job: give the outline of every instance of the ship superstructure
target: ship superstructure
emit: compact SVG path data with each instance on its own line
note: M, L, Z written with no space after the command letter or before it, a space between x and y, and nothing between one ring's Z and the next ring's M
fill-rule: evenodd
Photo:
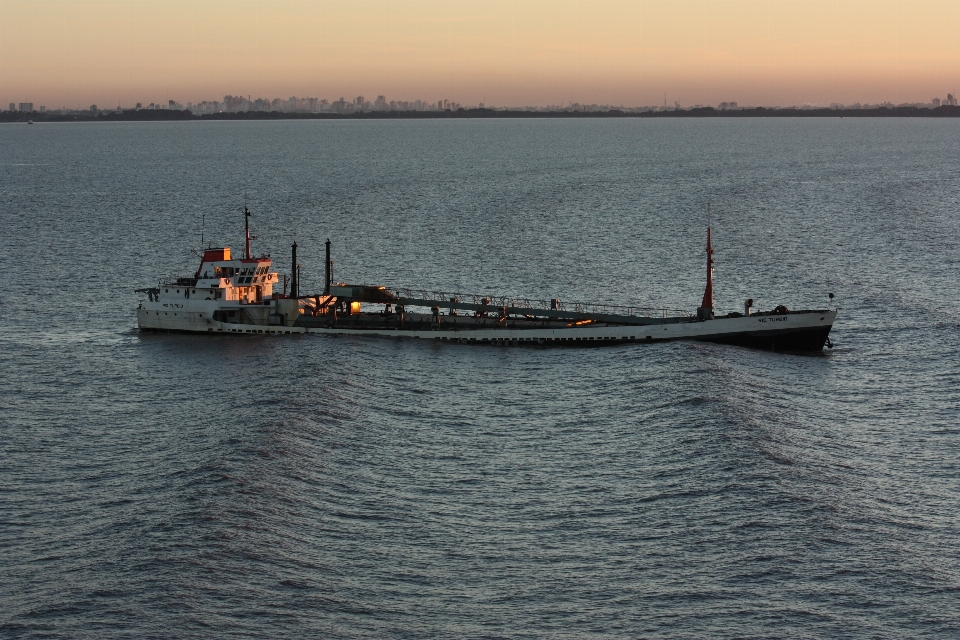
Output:
M278 326L287 324L286 315L297 316L298 300L274 293L274 286L279 283L280 275L271 269L273 260L268 256L253 257L250 250L249 212L245 207L246 235L244 258L234 258L230 247L208 248L201 251L199 268L192 277L180 277L160 284L156 287L136 291L147 294L148 299L141 302L137 311L139 328L147 330L206 332L224 324L250 326Z
M754 312L751 299L745 302L743 311L717 316L713 308L711 228L707 235L707 281L702 302L694 315L679 310L524 299L331 282L331 243L327 239L324 292L302 296L299 290L296 242L292 246L292 269L289 294L273 290L280 280L269 256L252 257L250 250L249 213L245 208L246 226L245 258L232 260L230 247L203 249L199 268L193 278L179 278L150 289L137 290L148 295L137 310L138 326L144 330L202 333L261 334L314 333L418 338L445 342L512 345L591 346L622 343L690 339L782 351L818 352L829 342L829 333L838 312L834 309L790 311L781 305L769 312Z

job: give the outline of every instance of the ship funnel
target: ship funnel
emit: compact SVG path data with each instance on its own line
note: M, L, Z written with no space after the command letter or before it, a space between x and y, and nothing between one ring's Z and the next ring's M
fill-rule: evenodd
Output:
M294 242L291 247L292 252L291 259L291 298L298 298L299 294L299 271L297 265L297 250L298 246L296 242Z
M325 242L326 250L325 273L325 284L324 295L330 295L331 287L331 242L329 238Z
M710 205L708 203L708 217L707 240L706 251L707 255L706 274L706 284L702 302L697 311L698 318L702 320L711 319L714 315L714 305L712 284L713 264L713 254L711 241L712 221L710 209Z

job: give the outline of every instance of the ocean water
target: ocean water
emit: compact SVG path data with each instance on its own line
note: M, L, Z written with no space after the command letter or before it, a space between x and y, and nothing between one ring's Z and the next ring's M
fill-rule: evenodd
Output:
M960 382L960 122L883 119L224 122L8 125L0 126L0 264L7 281L0 301L0 637L671 637L947 638L960 636ZM241 248L244 200L253 212L254 251L270 253L287 273L291 241L299 242L304 292L321 286L324 239L333 241L335 280L694 309L703 293L706 204L712 204L718 311L736 311L748 296L760 307L825 308L831 291L840 310L829 350L818 356L785 355L694 342L579 349L477 347L370 338L141 335L135 327L136 289L194 269L200 240Z

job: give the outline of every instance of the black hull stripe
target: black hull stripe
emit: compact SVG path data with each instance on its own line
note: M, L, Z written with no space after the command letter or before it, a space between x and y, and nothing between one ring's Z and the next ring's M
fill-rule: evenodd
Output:
M463 337L444 339L443 342L474 344L561 347L585 348L617 345L628 343L646 343L683 340L692 340L782 352L821 352L826 342L831 326L802 329L769 330L731 333L703 336L661 339L625 339L619 338L583 340L563 339L522 340L487 338L469 338L469 331L463 331ZM214 332L201 332L186 330L141 328L142 332L227 335L265 335L260 333L220 331ZM279 329L273 334L265 332L266 335L290 334L295 335L305 335L300 332L287 332ZM381 336L371 331L370 335L381 337L409 337L407 336ZM364 332L357 332L343 335L364 335ZM440 340L428 337L420 339L431 340Z
M696 340L702 341L760 349L772 351L818 352L822 351L828 337L831 326L804 329L746 332L697 337Z

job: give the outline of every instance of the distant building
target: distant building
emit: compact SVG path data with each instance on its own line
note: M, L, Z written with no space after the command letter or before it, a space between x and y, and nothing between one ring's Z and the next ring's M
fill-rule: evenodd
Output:
M15 103L9 103L9 111L13 112L17 110L16 107Z
M932 99L932 104L933 108L936 108L941 106L941 101L940 99L936 97Z
M246 108L248 101L241 96L234 96L229 94L224 96L223 104L225 105L224 110L233 112L246 111Z
M947 104L950 106L958 106L958 101L956 97L952 94L947 94Z
M46 111L46 107L44 106L40 106L40 110L39 108L40 113L45 113Z
M29 113L33 111L33 103L27 102L19 103L19 111Z
M89 111L92 113L96 113L98 112L98 108L97 105L93 104L94 105L90 105Z

